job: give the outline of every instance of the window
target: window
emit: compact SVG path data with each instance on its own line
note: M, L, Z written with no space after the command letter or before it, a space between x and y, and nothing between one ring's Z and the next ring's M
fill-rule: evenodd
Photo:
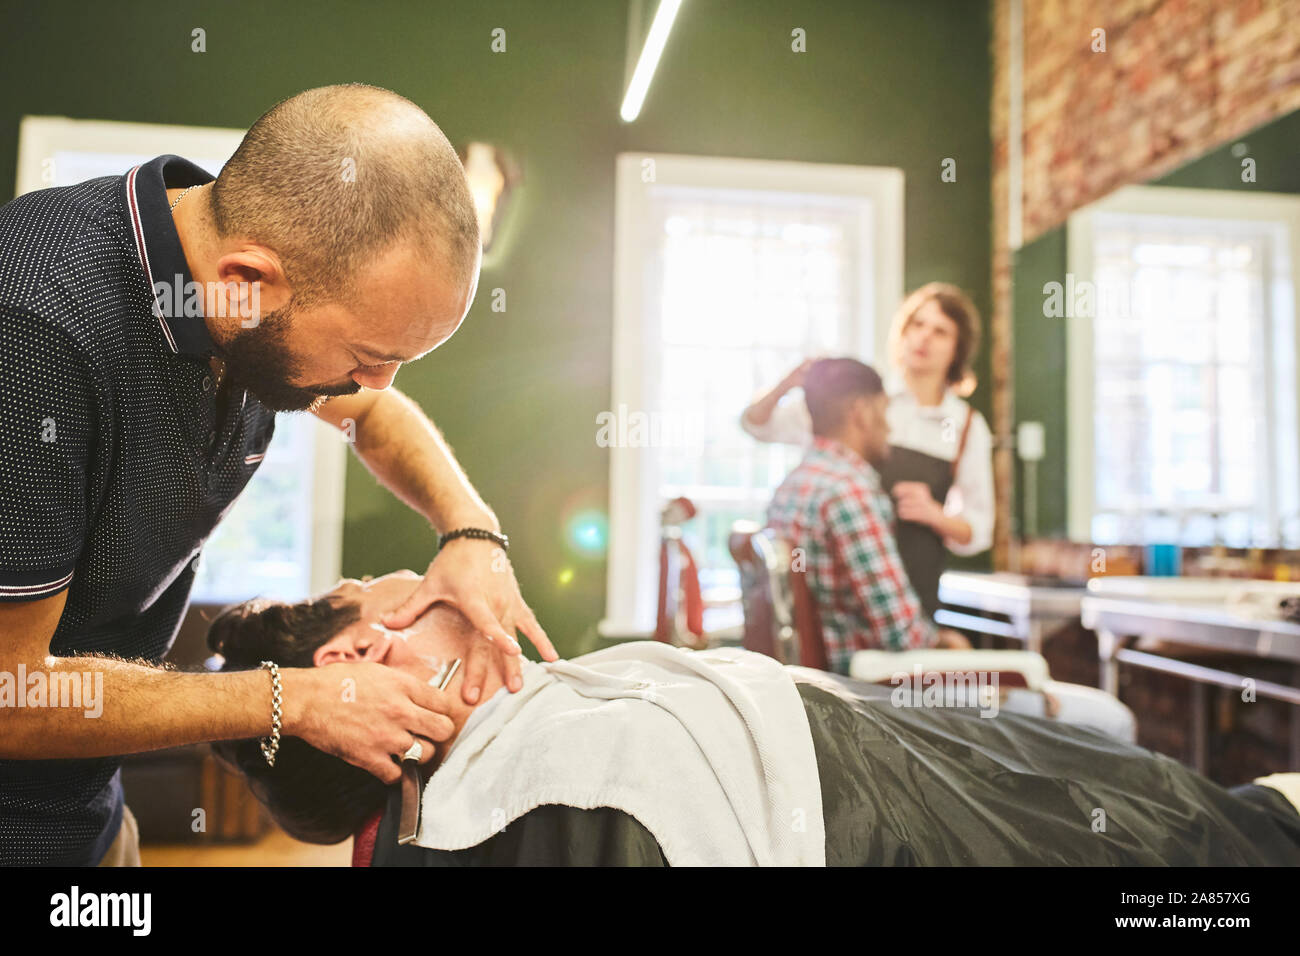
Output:
M196 602L227 603L256 595L293 600L333 585L339 578L345 445L336 431L309 414L278 416L275 436L257 473L204 547L191 598ZM78 183L93 177L123 174L133 166L167 152L186 157L214 174L222 167L240 143L244 132L238 130L76 120L50 117L24 117L20 130L17 193Z
M1277 545L1285 523L1297 517L1297 411L1294 279L1300 203L1295 197L1142 186L1125 190L1069 220L1070 270L1078 314L1070 315L1070 536L1103 544L1175 539L1186 544Z
M640 154L619 157L618 178L613 418L629 425L611 445L611 502L608 605L602 632L619 636L646 634L654 625L660 511L668 500L684 494L700 512L684 527L684 536L697 561L707 602L738 594L738 575L726 545L731 526L738 519L762 520L773 490L802 457L799 449L756 442L739 428L740 413L756 391L773 385L800 360L819 353L852 354L870 361L883 350L884 322L902 295L902 173L891 169Z

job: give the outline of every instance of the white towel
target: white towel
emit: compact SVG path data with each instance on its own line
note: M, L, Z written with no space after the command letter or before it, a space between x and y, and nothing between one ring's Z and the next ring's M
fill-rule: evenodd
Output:
M524 665L524 687L513 695L503 688L473 714L423 792L419 846L449 850L478 845L536 806L560 804L581 808L611 807L632 815L656 838L670 865L825 865L825 837L820 785L812 739L801 696L783 665L765 656L733 648L697 652L649 641L622 644L568 661Z
M1255 779L1251 782L1257 785L1269 787L1278 791L1296 808L1297 813L1300 813L1300 772L1290 772L1288 773L1276 773Z

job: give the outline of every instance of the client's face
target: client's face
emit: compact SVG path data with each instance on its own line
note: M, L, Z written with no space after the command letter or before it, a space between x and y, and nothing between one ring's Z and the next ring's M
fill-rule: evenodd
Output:
M436 605L409 627L397 632L381 626L380 617L404 601L422 577L409 569L366 580L343 579L329 594L358 606L359 618L315 650L312 663L318 667L341 662L373 662L403 670L425 683L437 686L454 660L467 658L472 642L483 640L459 611L447 605ZM480 701L489 699L502 684L490 667ZM447 687L447 692L459 704L462 669Z
M888 460L890 452L890 431L887 415L889 396L884 392L863 401L863 412L864 430L866 437L864 458L875 467L879 468Z

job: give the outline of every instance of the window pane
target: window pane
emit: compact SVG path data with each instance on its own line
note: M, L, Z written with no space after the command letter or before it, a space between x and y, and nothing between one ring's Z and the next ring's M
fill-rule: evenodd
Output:
M1267 224L1100 212L1094 219L1095 279L1110 307L1099 308L1094 323L1094 533L1131 534L1143 524L1126 519L1163 510L1177 514L1186 532L1199 539L1206 533L1204 513L1221 514L1223 529L1269 521L1270 464L1264 436L1269 433L1265 396L1270 374L1264 301Z
M312 499L313 418L304 415L280 416L271 444L259 469L203 547L191 600L218 603L234 602L258 595L281 600L300 600L310 594Z
M659 284L652 314L659 320L659 407L667 415L699 424L686 441L659 447L659 500L685 494L700 511L683 531L707 583L734 586L739 582L726 542L734 520L762 520L772 491L801 458L802 449L758 443L739 429L739 415L751 395L774 384L801 360L813 354L857 352L856 341L871 341L870 331L853 328L860 290L871 286L858 272L857 260L864 199L661 186L653 195L659 242Z

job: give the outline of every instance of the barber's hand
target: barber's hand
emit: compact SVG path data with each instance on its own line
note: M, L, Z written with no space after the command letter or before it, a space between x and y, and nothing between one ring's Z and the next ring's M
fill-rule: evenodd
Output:
M919 481L899 481L892 488L897 516L901 520L910 521L934 527L944 518L943 507L933 498L929 485Z
M447 543L435 557L422 581L400 606L382 618L384 627L399 630L409 626L432 605L441 602L456 607L476 630L495 644L491 645L476 644L470 652L462 685L462 697L467 704L477 704L482 691L487 667L495 664L508 689L513 692L521 688L519 656L522 652L515 636L516 630L523 631L546 661L556 660L559 656L534 614L523 599L512 568L504 552L495 542L469 538L458 538Z
M300 738L320 750L333 754L391 784L401 778L399 759L418 738L422 745L421 763L426 763L436 755L432 742L448 740L455 730L450 716L448 696L403 671L372 662L330 664L321 667L283 669L284 699L283 734Z

